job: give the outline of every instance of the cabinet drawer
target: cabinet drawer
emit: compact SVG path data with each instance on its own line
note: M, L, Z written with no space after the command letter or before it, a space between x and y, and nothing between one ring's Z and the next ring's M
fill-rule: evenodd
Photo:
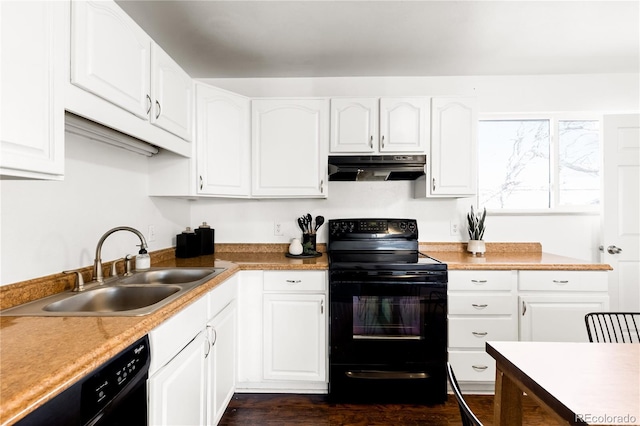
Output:
M490 382L495 381L495 360L484 351L449 351L449 361L459 382L468 381L473 381Z
M482 290L502 290L509 291L515 288L517 280L517 271L490 271L478 270L476 271L449 271L448 280L449 278L448 286L449 290L471 290L475 291Z
M514 314L517 309L517 304L515 299L509 294L488 294L476 293L472 294L448 293L448 313L454 315L505 315Z
M495 341L517 341L517 330L515 317L510 317L506 318L457 318L449 319L449 347L455 347L484 348L486 341L490 340Z
M519 289L526 291L608 291L607 271L576 271L555 270L551 271L519 271Z
M264 276L264 291L319 291L324 292L326 289L326 275L324 271L265 271Z

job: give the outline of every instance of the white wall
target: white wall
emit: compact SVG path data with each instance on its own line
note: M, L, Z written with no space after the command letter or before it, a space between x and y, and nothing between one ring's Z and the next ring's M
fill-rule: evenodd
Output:
M0 181L1 218L0 237L1 250L0 281L3 285L60 272L64 270L93 265L97 243L103 233L116 226L132 226L147 235L149 225L155 225L156 240L149 243L151 251L175 245L175 234L189 218L189 206L183 200L157 199L147 197L147 161L146 157L73 135L66 134L65 181L5 180ZM132 233L118 232L108 237L103 247L102 260L106 261L137 253L138 238Z

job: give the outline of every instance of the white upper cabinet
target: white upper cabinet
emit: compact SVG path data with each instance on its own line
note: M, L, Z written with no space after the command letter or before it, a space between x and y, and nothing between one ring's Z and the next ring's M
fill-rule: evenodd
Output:
M72 83L119 106L141 118L147 118L151 108L150 85L150 72L151 38L125 13L114 2L94 1L73 1L72 6L71 57L72 58L71 79Z
M384 154L403 153L426 153L428 146L429 122L429 98L415 97L404 97L402 98L336 98L331 100L331 152L339 154L360 153Z
M151 115L151 122L157 126L189 141L192 133L192 92L193 82L189 75L163 50L156 44L151 45L151 73L153 104Z
M477 190L477 115L475 98L457 97L447 97L445 98L433 98L431 108L431 135L430 152L427 157L427 172L425 177L418 180L415 187L416 197L462 197L475 195Z
M252 153L253 171L252 195L260 197L294 197L327 198L327 162L329 103L327 99L307 99L261 99L252 101Z
M197 84L196 88L197 104L197 128L196 133L197 165L198 176L197 181L197 192L202 195L215 195L248 197L250 193L251 162L250 157L250 100L243 96L203 84Z
M64 173L64 104L63 100L66 66L64 62L68 20L68 3L44 1L23 2L17 1L1 1L0 6L1 50L2 54L1 64L0 111L0 176L61 180Z
M336 98L331 100L331 120L330 151L333 153L372 153L376 151L378 144L378 98L350 98L348 99Z
M192 156L192 148L187 142L192 141L193 103L193 82L189 75L172 59L113 1L79 1L71 1L70 74L66 90L65 108L70 112L183 156Z
M381 98L380 103L380 143L379 148L381 153L404 152L426 152L428 145L429 121L429 98Z

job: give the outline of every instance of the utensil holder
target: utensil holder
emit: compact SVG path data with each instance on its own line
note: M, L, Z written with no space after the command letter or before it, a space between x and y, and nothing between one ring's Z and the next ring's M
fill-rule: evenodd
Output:
M306 232L303 236L302 244L303 248L303 254L315 254L316 252L316 234L306 234Z

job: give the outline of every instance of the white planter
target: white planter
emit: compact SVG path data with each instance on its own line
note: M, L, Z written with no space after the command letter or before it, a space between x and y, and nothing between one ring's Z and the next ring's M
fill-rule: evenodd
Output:
M471 253L475 256L475 255L479 255L481 256L485 254L486 250L485 242L482 240L470 240L468 243L467 247L467 251Z

